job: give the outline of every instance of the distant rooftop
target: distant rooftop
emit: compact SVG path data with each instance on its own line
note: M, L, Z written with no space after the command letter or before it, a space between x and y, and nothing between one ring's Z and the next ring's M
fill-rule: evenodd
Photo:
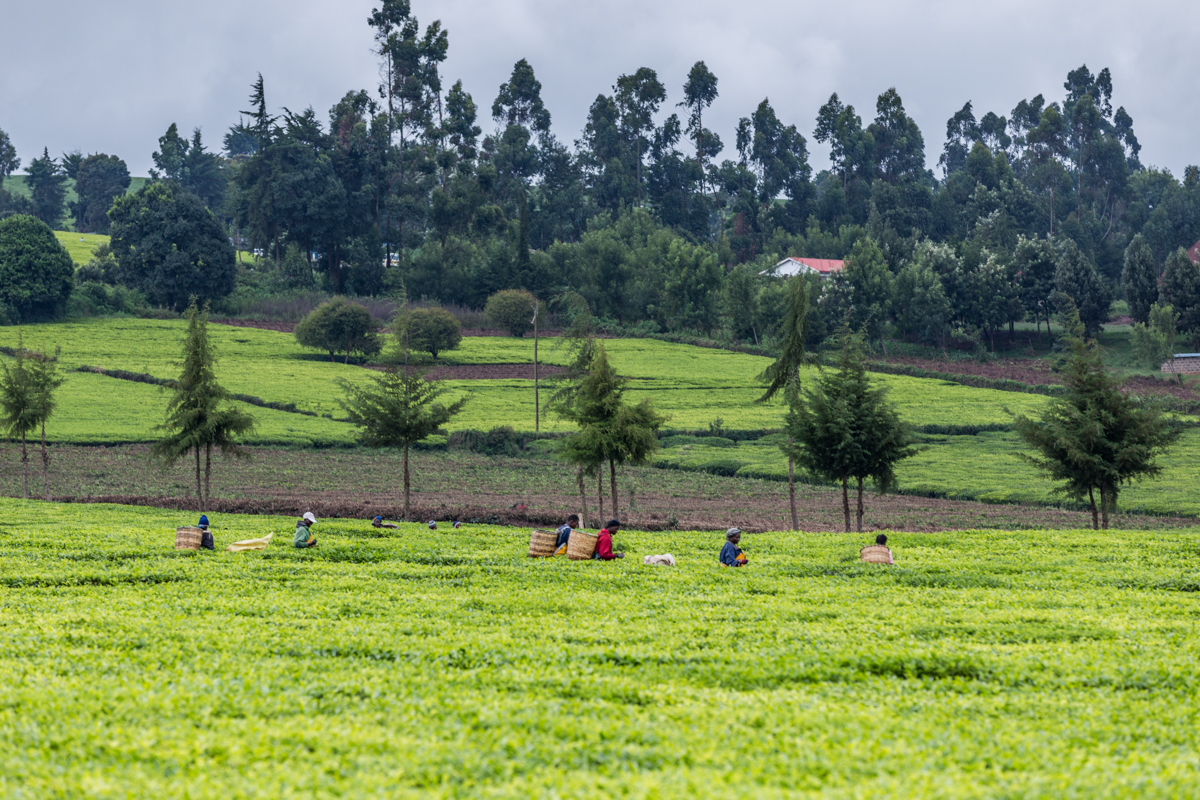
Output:
M845 262L841 260L794 257L788 257L777 263L770 269L760 274L771 274L782 277L790 277L800 274L815 273L824 278L842 269Z
M1194 263L1200 264L1200 241L1197 241L1187 252L1189 256Z

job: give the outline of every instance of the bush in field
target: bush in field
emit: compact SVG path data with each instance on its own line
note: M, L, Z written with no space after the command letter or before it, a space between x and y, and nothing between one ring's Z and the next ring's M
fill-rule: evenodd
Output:
M147 184L135 194L118 197L109 210L112 251L118 264L117 277L125 286L138 289L152 302L183 311L192 295L202 302L222 298L234 291L236 275L235 253L218 221L198 197L183 190L173 183L154 182Z
M35 319L53 315L67 299L73 287L74 265L67 252L47 225L34 217L26 215L16 215L0 220L0 307L5 307L20 319Z
M317 307L298 324L294 332L297 342L304 346L327 351L332 362L336 352L344 352L346 364L351 353L357 352L367 357L376 356L383 346L377 335L377 324L365 307L348 301L344 298L336 297Z
M511 335L519 338L532 329L535 304L538 302L536 297L528 291L522 290L503 290L492 295L488 300L485 307L486 317L497 327L506 331Z
M396 335L412 349L429 352L435 360L440 352L457 348L462 341L461 324L452 314L441 308L416 309L400 317L396 325Z

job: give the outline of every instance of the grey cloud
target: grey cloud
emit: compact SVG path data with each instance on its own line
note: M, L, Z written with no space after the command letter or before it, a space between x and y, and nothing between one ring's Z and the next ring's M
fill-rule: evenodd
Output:
M538 75L560 139L575 141L595 94L609 91L617 76L647 65L657 70L673 107L690 64L703 58L720 79L721 96L707 117L731 149L735 122L768 96L783 121L796 124L809 139L815 168L826 164L825 152L810 136L817 109L834 90L869 122L877 94L895 85L924 133L931 166L940 152L946 119L970 99L977 112L1007 113L1019 100L1041 93L1057 99L1067 72L1081 64L1114 70L1114 102L1128 109L1143 146L1143 161L1181 172L1186 164L1200 162L1193 132L1200 121L1194 78L1200 71L1200 52L1188 39L1200 16L1193 3L1131 4L1053 0L992 3L857 0L843 3L691 0L572 2L525 0L492 3L413 0L414 12L424 24L440 18L451 34L446 79L462 79L480 107L484 130L491 102L516 59L528 57ZM134 174L146 174L157 139L172 121L185 130L200 126L212 148L246 105L250 83L262 71L272 106L313 107L323 116L347 89L374 88L378 81L367 17L376 1L216 0L201 4L136 0L105 4L60 0L5 9L5 47L0 53L0 127L9 133L26 163L46 145L54 155L72 149L116 153L127 160Z

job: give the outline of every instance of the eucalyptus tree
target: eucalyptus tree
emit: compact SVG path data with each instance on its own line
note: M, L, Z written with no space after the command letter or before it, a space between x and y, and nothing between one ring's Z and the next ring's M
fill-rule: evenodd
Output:
M720 154L723 147L719 136L703 126L703 113L718 97L718 78L709 70L704 61L697 61L692 67L683 88L685 98L677 105L688 109L686 133L695 144L696 154L696 162L700 169L700 191L704 192L705 159Z

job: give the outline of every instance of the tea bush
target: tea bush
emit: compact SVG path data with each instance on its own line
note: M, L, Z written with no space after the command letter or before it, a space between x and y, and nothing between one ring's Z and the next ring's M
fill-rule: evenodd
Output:
M1196 604L1200 565L1193 532L973 532L891 535L896 567L858 564L863 537L834 534L761 534L744 538L751 566L735 571L715 565L722 533L621 533L617 541L632 557L611 563L527 559L528 531L477 525L433 531L415 523L381 533L364 520L320 520L316 550L293 550L291 518L212 515L218 553L176 553L172 529L192 516L146 508L59 505L0 498L0 795L7 797L341 797L887 797L1180 798L1200 792ZM221 553L228 542L272 533L277 540L263 553ZM642 566L640 555L674 553L676 568Z

